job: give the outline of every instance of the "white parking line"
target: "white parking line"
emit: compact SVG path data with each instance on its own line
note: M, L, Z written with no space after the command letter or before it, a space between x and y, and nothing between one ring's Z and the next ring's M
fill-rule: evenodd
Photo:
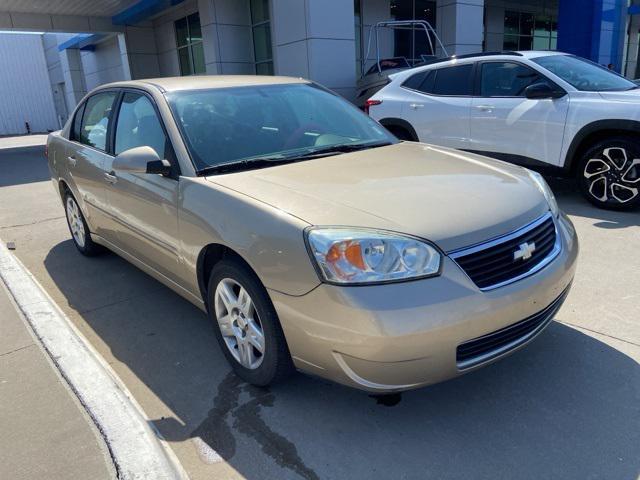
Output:
M0 276L39 340L100 431L109 449L120 479L133 480L145 479L164 480L189 478L172 450L158 439L159 434L152 429L139 405L111 368L65 315L17 258L0 241Z

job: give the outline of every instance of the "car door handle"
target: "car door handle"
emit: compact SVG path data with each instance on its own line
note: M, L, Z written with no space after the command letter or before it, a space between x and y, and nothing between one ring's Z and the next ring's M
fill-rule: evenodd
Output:
M409 103L409 107L413 109L423 108L424 106L424 104L411 103L410 105Z
M474 107L478 110L486 112L492 112L494 108L494 106L490 105L478 105Z
M77 163L77 159L76 158L72 156L68 156L67 159L71 167L75 167Z
M113 171L109 173L105 173L105 179L107 182L111 184L115 184L117 181L118 180L116 175L115 174Z

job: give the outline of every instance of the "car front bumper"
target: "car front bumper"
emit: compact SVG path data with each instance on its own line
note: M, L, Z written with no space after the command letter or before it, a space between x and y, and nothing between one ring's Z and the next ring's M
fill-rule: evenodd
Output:
M578 251L578 243L575 231L569 219L563 215L556 222L562 250L551 263L537 273L513 283L490 291L481 291L451 258L444 256L442 274L438 277L401 283L369 286L345 287L322 284L304 296L290 296L271 290L269 292L279 317L295 364L298 369L354 387L378 393L406 390L446 380L488 364L520 348L544 329L564 300L574 275ZM493 352L476 362L465 363L456 358L458 346L534 317L545 316L536 328L521 336L506 350Z

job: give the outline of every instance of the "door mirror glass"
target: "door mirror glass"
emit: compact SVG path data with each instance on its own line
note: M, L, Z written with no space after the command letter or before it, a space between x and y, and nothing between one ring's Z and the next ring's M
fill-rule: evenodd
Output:
M539 82L528 86L525 90L525 95L527 99L550 99L562 97L564 94L564 92L558 90L554 90L548 83L543 82Z
M126 150L116 156L113 161L113 169L116 171L132 173L143 173L169 175L172 167L168 161L160 158L155 150L148 146L141 146Z

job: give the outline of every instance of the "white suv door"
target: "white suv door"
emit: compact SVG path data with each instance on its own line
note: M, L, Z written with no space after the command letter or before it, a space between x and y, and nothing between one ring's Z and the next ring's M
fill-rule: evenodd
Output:
M524 92L525 88L535 83L547 82L555 89L559 88L539 72L518 62L510 61L484 61L477 64L476 96L472 100L470 119L470 142L467 149L489 154L517 163L531 164L542 162L561 167L561 154L565 124L569 105L569 95L553 99L526 99Z
M469 149L469 119L473 81L473 63L467 64L424 70L410 77L403 83L402 87L405 91L403 96L402 117L412 125L420 141L454 148Z

